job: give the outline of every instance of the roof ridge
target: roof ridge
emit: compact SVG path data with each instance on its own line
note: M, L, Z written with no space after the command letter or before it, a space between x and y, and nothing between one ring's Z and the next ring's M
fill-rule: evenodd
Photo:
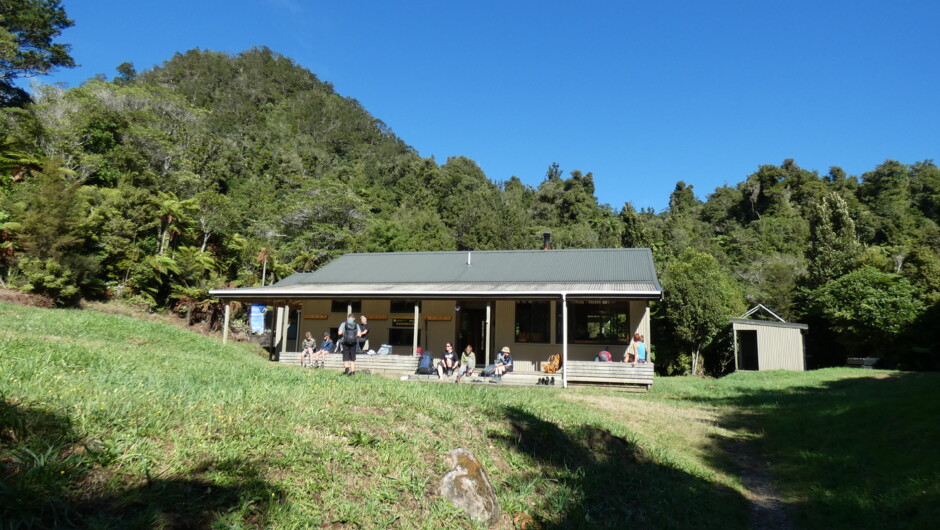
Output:
M480 253L485 254L508 253L538 253L549 252L553 253L584 252L612 252L635 251L651 251L650 247L632 247L628 248L582 248L560 249L508 249L486 250L468 250L446 251L407 251L385 252L363 252L347 253L340 257L347 256L386 255L413 255L417 254L428 255L432 254L447 255L463 255L467 253Z

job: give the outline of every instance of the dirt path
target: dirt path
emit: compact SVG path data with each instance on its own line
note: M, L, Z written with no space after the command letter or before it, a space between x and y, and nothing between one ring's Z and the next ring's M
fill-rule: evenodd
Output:
M792 528L786 505L781 499L779 490L772 481L770 470L772 464L764 457L751 433L760 431L755 419L736 409L701 407L678 407L667 403L621 398L564 394L563 399L600 409L644 437L664 436L671 439L670 446L688 448L685 457L702 464L711 460L717 450L727 456L724 464L708 466L719 476L722 483L730 485L738 479L743 487L741 493L749 505L750 528L761 530L788 530Z
M740 438L727 440L723 447L736 462L739 468L739 477L745 490L744 495L750 505L750 512L751 528L757 530L788 530L792 528L787 512L785 503L781 500L779 490L772 481L769 470L770 462L755 450L751 442Z

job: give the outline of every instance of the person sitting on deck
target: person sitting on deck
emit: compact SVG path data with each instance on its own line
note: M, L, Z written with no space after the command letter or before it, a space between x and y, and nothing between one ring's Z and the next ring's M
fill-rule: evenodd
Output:
M638 363L647 363L647 350L644 338L641 334L637 343L637 357L634 366Z
M305 338L302 343L301 367L309 366L305 361L305 359L308 363L312 364L314 352L316 345L316 341L312 337L312 333L308 331L305 335Z
M325 367L326 355L333 349L334 345L329 332L325 332L319 349L313 353L314 368L318 366L321 368Z
M437 365L437 370L439 377L439 381L444 381L445 377L445 371L449 377L457 367L457 358L452 345L449 341L445 345L445 352L442 358Z
M640 333L635 333L624 354L623 362L630 362L635 364L637 357L637 345L641 338Z
M459 383L462 376L467 375L471 375L475 367L475 360L476 362L475 354L472 346L468 344L465 349L465 350L461 355L460 365L457 371L455 383Z
M595 361L600 362L612 362L612 357L609 351L603 350L596 356Z
M497 356L494 372L494 378L498 381L500 381L503 374L513 371L513 363L509 347L504 346Z

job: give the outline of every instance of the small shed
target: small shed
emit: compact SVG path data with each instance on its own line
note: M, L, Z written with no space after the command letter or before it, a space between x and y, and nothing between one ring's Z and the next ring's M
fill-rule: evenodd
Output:
M734 337L735 369L748 371L769 370L793 370L802 371L806 369L805 345L804 340L805 332L809 327L805 324L787 322L763 305L759 304L738 318L731 319ZM777 320L758 320L748 318L762 310Z

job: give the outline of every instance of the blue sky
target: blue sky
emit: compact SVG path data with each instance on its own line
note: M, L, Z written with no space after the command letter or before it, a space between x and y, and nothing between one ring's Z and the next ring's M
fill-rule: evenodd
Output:
M722 184L736 184L760 166L793 158L801 167L826 173L832 164L859 175L889 158L907 163L940 158L940 33L940 1L661 1L657 2L571 1L390 2L386 1L257 0L132 2L111 0L63 0L76 25L62 33L80 67L39 78L42 83L63 82L73 87L97 73L113 76L115 66L127 60L143 71L193 47L233 52L264 44L333 83L339 93L355 98L421 154L443 163L448 156L464 155L475 160L493 181L515 176L536 187L553 161L566 172L577 169L594 174L598 198L618 209L626 202L662 210L678 179L691 183L700 199Z

